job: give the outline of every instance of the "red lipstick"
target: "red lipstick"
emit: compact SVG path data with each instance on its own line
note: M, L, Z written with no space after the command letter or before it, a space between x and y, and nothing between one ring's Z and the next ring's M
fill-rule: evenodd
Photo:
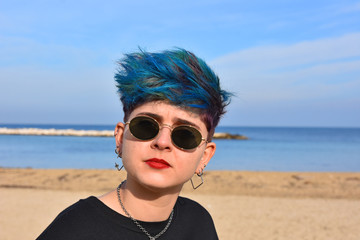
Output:
M171 167L170 166L170 164L164 160L162 159L152 158L145 161L151 168L159 169L163 169Z

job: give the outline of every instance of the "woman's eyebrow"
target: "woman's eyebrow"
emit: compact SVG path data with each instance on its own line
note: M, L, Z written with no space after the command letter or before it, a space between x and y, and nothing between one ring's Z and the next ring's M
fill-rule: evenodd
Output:
M184 119L179 118L175 118L175 121L174 122L178 125L189 125L198 129L199 131L200 129L200 127L194 123Z
M200 129L200 127L194 123L185 119L175 117L174 120L175 125L189 125L198 129L199 131ZM145 115L153 118L161 122L163 119L164 118L160 115L149 112L141 112L137 114L137 116L141 115Z
M153 118L159 121L163 120L162 119L162 117L160 115L149 112L141 112L136 115L137 116L145 115Z

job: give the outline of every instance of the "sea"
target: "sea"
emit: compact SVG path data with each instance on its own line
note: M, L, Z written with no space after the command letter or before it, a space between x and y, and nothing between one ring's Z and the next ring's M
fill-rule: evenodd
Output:
M219 126L215 132L225 132L233 134L239 134L247 136L249 140L234 140L218 139L213 141L217 144L216 152L206 169L211 170L273 171L320 172L360 172L360 128L329 128L307 127L265 127ZM55 136L2 135L1 135L0 136L0 167L19 168L39 168L46 169L51 168L62 169L66 168L87 169L112 169L115 162L119 162L114 151L115 143L113 137L89 137ZM15 128L24 128L92 130L113 130L115 126L111 125L64 125L0 124L0 127Z

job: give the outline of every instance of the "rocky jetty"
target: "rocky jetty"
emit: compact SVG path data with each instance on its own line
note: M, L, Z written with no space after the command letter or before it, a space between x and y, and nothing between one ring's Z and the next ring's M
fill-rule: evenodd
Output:
M80 136L103 137L113 137L115 132L108 130L99 131L97 130L85 130L63 129L53 129L55 128L50 129L28 128L0 128L0 135L36 135L41 136L39 135L48 136L77 136L82 137ZM215 133L213 139L229 139L244 140L249 139L245 136L236 134L222 133Z
M244 140L248 140L248 137L247 137L243 135L236 134L222 133L214 133L214 134L213 138L216 139L227 139Z
M53 128L49 129L29 128L0 128L0 134L3 135L34 135L55 136L79 136L106 137L110 137L114 136L114 132L106 130L102 131L94 130L85 130L63 129L55 129Z

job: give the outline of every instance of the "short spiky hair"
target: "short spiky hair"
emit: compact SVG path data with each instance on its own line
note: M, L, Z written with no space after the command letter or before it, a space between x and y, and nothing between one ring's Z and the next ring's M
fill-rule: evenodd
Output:
M131 112L137 107L148 102L162 100L167 101L175 105L198 112L206 126L209 133L209 140L212 136L221 116L225 113L225 107L229 102L231 94L221 89L219 79L206 63L192 53L183 49L176 49L169 51L165 51L158 53L151 53L141 50L136 53L126 54L124 58L118 62L119 68L115 75L115 79L125 115L123 119L127 120Z

